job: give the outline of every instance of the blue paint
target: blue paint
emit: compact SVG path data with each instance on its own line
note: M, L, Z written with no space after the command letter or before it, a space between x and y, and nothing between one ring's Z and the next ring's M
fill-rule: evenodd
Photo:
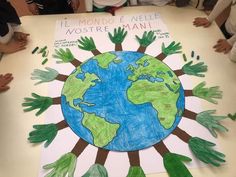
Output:
M93 81L96 83L94 87L89 88L83 96L83 100L77 99L74 100L74 104L78 104L82 110L82 112L71 107L66 101L65 96L62 95L62 109L64 117L71 128L77 135L89 143L93 145L93 137L91 132L81 124L83 118L84 112L91 113L103 118L108 122L120 124L117 134L112 140L112 141L103 148L115 151L131 151L143 149L152 146L165 138L173 131L180 121L181 117L177 115L174 123L172 127L166 130L160 123L158 117L158 110L155 110L150 103L136 105L129 101L127 97L127 91L131 86L133 81L127 79L128 77L133 74L131 70L127 70L130 64L137 68L138 67L136 63L144 54L136 52L122 51L124 52L111 52L123 60L119 63L111 62L106 69L100 67L95 59L90 59L81 66L82 73L92 73L98 76L102 81ZM178 110L184 110L184 91L182 87L179 90L180 95L176 103ZM162 78L156 78L146 75L142 75L138 78L152 82L164 82ZM78 75L75 77L83 78L84 74ZM93 105L88 105L82 103L88 103ZM156 71L162 74L162 71Z

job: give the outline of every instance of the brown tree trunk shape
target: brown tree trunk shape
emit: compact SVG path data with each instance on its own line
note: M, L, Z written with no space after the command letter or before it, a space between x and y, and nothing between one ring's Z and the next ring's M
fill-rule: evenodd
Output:
M122 44L115 44L115 51L123 51Z
M88 145L88 143L82 139L80 138L76 145L75 146L72 150L71 153L72 153L78 157L79 157L79 156L84 150Z
M185 109L183 115L185 117L189 119L196 120L197 113L193 112L189 110Z
M146 47L142 46L138 46L140 47L137 49L137 52L144 53L146 51Z
M97 164L104 165L106 161L109 151L101 148L98 148L98 150L95 162Z
M56 78L56 80L57 80L65 82L67 80L68 76L66 75L59 74Z
M178 70L176 70L173 72L177 75L175 76L181 76L185 74L182 70L182 69Z
M192 137L187 133L178 127L176 127L176 129L171 133L177 136L182 140L187 143L189 142L189 141Z
M56 124L56 125L59 131L60 130L61 130L65 128L69 127L69 126L65 120L64 120L60 122Z
M184 91L185 95L185 96L189 97L187 96L194 96L192 90L186 90Z
M156 58L161 61L163 61L167 56L163 53L161 53L154 58Z
M71 61L71 64L77 68L79 66L80 66L82 62L76 59L75 59Z
M91 51L95 57L96 56L102 53L96 49Z
M57 98L53 98L53 103L54 105L59 104L61 104L61 97L55 97Z
M130 151L129 153L128 151L129 163L130 161L130 166L140 166L140 162L139 151Z
M161 154L162 158L165 154L170 152L163 142L164 141L160 141L160 142L152 146L154 146L154 148Z

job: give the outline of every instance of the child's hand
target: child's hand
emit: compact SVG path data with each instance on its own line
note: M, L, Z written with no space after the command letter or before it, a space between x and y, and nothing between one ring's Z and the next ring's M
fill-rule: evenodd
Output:
M12 74L9 73L4 75L1 74L0 77L0 92L2 92L8 90L10 87L8 85L11 81L13 79Z
M17 41L23 41L27 42L27 37L30 35L25 33L19 32L14 32L14 39Z
M211 21L210 23L209 20L206 18L204 18L198 17L194 19L193 24L194 26L199 27L199 26L208 27L211 25Z
M5 53L13 53L18 51L23 50L26 48L27 42L28 41L18 41L13 39L3 47L2 48L2 52Z
M212 47L216 49L214 50L217 52L224 52L225 54L229 52L232 48L232 47L228 42L226 39L222 39L218 40L216 45Z
M78 0L72 0L71 2L71 6L75 13L77 11L80 5L80 1Z
M38 5L37 7L36 3L30 3L32 4L27 4L29 11L34 15L39 15Z

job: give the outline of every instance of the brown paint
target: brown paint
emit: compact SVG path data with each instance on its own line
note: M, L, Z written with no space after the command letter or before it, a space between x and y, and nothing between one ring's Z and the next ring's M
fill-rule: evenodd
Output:
M123 51L122 44L115 44L115 51Z
M130 161L130 166L140 166L140 162L139 151L130 151L129 153L128 151L129 163Z
M98 148L98 150L95 162L97 164L104 165L106 161L109 151L101 148Z
M65 82L67 80L68 76L66 75L59 74L56 78L56 80L57 80Z
M72 150L71 153L75 154L78 158L79 156L84 150L88 145L88 143L82 139L80 138L76 145L75 146Z
M71 61L71 64L77 68L79 66L80 66L82 62L76 59L75 59Z
M96 56L102 53L96 49L91 51L95 57Z
M60 130L61 130L68 127L69 126L65 120L64 120L60 122L56 124L56 125L59 131Z
M156 58L161 61L163 61L167 56L163 53L161 53L154 58Z
M164 141L161 141L156 144L152 146L161 154L162 158L165 154L170 152L163 142Z
M178 70L176 70L173 72L177 75L175 76L181 76L185 74L182 70L182 69Z
M191 111L187 109L185 109L183 115L184 117L194 120L196 120L197 113Z
M177 136L182 140L187 143L189 142L189 141L192 137L187 133L178 127L176 127L176 129L171 133Z
M59 104L61 104L61 97L55 97L57 98L53 98L53 103L54 105Z
M185 96L193 96L193 94L192 90L185 90L184 92Z
M137 51L137 52L144 53L146 51L146 47L140 46Z

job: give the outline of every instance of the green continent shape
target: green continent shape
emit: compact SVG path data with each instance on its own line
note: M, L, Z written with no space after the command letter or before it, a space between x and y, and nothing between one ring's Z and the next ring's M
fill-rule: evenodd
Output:
M134 73L127 78L132 81L137 81L138 79L141 75L145 75L150 76L156 78L162 78L164 81L164 83L168 84L170 88L173 92L178 92L178 91L180 87L180 82L178 78L172 70L163 63L155 58L151 56L147 55L145 55L139 59L136 63L138 66L137 68L132 65L129 65L129 67L127 69L132 71ZM168 73L169 73L173 76L171 78ZM162 73L161 74L159 73L158 72L158 71ZM145 65L145 63L147 64L149 65Z
M88 89L96 84L94 81L99 79L97 75L88 73L85 73L85 79L83 80L76 78L77 74L82 73L81 69L82 68L78 67L75 73L71 74L66 81L63 88L62 93L66 97L66 101L69 102L69 105L77 110L81 111L82 113L82 110L79 105L74 105L74 100L79 98L79 99L83 100L83 97L85 93Z
M103 147L107 145L108 143L112 141L112 140L116 135L117 131L120 126L120 125L115 123L111 123L105 120L104 118L97 116L93 113L94 114L84 112L84 114L82 122L83 125L90 130L93 136L94 145L98 146L99 147Z
M109 52L105 53L103 53L98 55L93 58L96 60L97 60L98 64L100 67L105 69L108 68L109 64L114 61L117 57L117 56Z
M179 89L181 85L179 80L173 71L163 63L151 56L145 55L136 62L139 67L135 67L131 65L127 68L133 72L128 78L129 80L133 81L131 87L127 90L127 94L128 98L132 103L137 104L151 103L154 108L158 113L158 117L161 124L164 128L169 129L173 124L175 120L176 115L180 113L176 106L177 101L179 97ZM138 80L141 75L150 76L156 78L162 78L164 82L151 82L147 80ZM172 77L168 74L169 72L172 76Z

